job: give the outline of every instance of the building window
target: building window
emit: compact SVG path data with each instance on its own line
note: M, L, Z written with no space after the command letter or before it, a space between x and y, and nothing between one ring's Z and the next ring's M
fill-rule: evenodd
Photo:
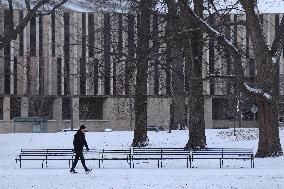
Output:
M61 95L62 83L62 72L61 67L62 69L61 62L61 58L57 58L57 94L60 95Z
M43 28L42 15L40 15L39 18L39 93L42 94L44 93L44 66L43 49Z
M51 23L52 37L52 55L54 58L55 54L55 15L54 11L51 15Z
M37 45L36 36L36 17L35 17L31 19L30 22L30 55L32 56L36 56L36 43Z
M98 59L94 59L94 61L92 65L94 66L93 71L93 79L94 91L94 95L97 95L98 93L98 75L99 61Z
M10 46L8 46L4 48L4 84L5 94L10 94L10 75L11 59L10 54L11 56ZM4 10L4 35L8 35L10 31L10 15L8 10Z
M17 57L14 57L14 75L13 73L14 77L14 94L17 94L17 83L18 79L17 75L18 69L17 71L18 63Z
M101 98L97 98L85 97L79 99L79 116L80 120L102 120L103 118L103 99Z
M62 119L65 120L70 120L71 118L71 107L70 109L71 103L70 105L71 101L69 97L65 97L63 98L62 99Z
M94 22L94 14L89 14L88 17L88 39L89 53L89 57L94 57L94 43L95 37Z
M19 55L22 56L23 56L24 46L24 35L22 31L19 35ZM22 23L23 17L23 12L21 9L19 12L19 23Z
M209 39L209 73L211 74L215 74L214 63L215 65L215 43L213 38L211 36ZM211 78L210 81L210 95L214 95L215 93L215 83L213 78ZM213 25L215 24L215 20L214 16L210 16L209 18L209 22L212 26Z
M20 117L21 115L21 98L19 97L11 97L10 100L10 119L12 120L16 117Z
M32 117L44 117L50 120L52 119L53 115L53 98L49 97L44 97L46 98L35 96L37 97L30 97L29 100L29 111L28 115Z
M69 15L68 13L64 13L64 94L68 95L69 94L70 94L69 77L69 54L70 46L69 48L70 42L70 28L69 19Z
M245 97L242 101L241 107L242 111L242 120L247 121L253 121L254 119L254 115L251 110L251 108L254 104L254 102L246 98ZM256 116L257 118L257 115Z
M236 116L236 101L235 99L221 98L213 98L212 101L212 119L215 120L231 120L235 118Z
M0 120L3 120L3 97L0 97Z
M86 57L86 15L84 12L82 15L82 57Z
M86 60L84 57L80 59L80 91L81 95L85 95L86 93Z
M249 76L255 76L255 60L253 59L249 59Z
M110 73L110 46L111 38L110 31L111 27L110 22L110 16L107 12L104 16L104 70L104 89L105 95L110 95L110 78L111 80Z
M11 62L10 53L9 51L9 56L6 54L5 54L4 63L4 71L5 69L4 78L4 84L5 94L10 94L10 84L11 86L10 79L10 70ZM5 50L5 53L6 53L6 49L8 48L5 48L4 52Z

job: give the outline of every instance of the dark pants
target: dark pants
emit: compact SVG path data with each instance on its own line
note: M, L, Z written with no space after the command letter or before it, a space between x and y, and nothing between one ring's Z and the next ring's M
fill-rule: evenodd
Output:
M76 156L75 154L75 159L72 166L71 170L74 170L78 162L79 158L81 159L81 162L85 170L87 170L88 169L85 164L85 160L83 154L83 152L79 151L81 152L76 152L75 150Z

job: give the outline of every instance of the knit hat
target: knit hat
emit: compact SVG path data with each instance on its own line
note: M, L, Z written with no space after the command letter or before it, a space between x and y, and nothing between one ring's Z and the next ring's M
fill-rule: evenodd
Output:
M85 125L81 125L80 127L80 131L82 129L86 129L86 126Z

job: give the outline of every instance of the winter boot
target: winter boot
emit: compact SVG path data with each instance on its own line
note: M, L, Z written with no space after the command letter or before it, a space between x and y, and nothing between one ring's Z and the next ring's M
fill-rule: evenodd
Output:
M72 170L71 168L70 173L78 173L73 169Z

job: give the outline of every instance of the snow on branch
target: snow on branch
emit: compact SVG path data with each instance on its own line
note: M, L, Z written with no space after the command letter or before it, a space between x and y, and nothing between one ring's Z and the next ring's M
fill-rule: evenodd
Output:
M207 34L213 36L211 37L215 37L227 47L236 54L239 54L239 51L237 47L232 43L228 40L227 40L225 36L218 31L212 27L200 17L193 11L191 7L190 7L185 3L181 3L183 1L178 1L181 2L178 4L182 7L181 8L188 10L187 11L193 19L193 20L199 24L202 29L206 31Z
M260 95L264 97L269 100L273 99L272 98L271 95L263 91L262 89L254 88L245 83L244 84L245 88L251 93Z

